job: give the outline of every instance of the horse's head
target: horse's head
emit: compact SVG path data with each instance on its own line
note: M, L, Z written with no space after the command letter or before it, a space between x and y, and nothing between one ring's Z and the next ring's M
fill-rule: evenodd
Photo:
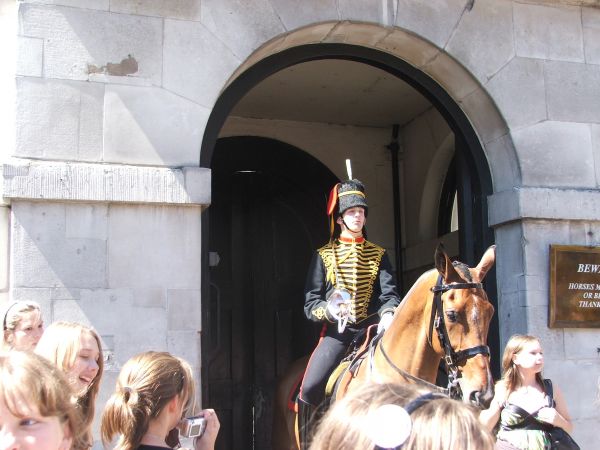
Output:
M443 286L439 289L441 293L441 310L436 313L442 315L448 338L448 343L454 353L454 364L462 376L460 383L463 394L463 400L472 402L480 406L487 407L493 397L493 382L490 369L489 350L486 345L488 332L494 309L480 283L495 262L495 246L488 248L478 265L473 268L457 261L452 263L441 245L436 249L435 258L436 268L442 280ZM448 352L439 338L432 336L430 338L435 351L444 358ZM435 301L431 307L435 308Z

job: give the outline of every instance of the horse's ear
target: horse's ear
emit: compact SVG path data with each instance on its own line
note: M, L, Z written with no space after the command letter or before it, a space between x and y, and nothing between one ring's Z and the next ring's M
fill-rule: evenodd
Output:
M452 262L446 253L443 244L439 243L436 249L434 257L435 264L436 268L443 278L446 283L449 283L453 281L461 281L460 277L452 264Z
M485 252L481 260L475 269L478 275L479 281L482 281L495 262L496 246L492 244Z

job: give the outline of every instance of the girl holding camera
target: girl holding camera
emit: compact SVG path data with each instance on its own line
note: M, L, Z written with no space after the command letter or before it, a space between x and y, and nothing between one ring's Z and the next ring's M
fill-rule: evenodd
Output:
M123 367L118 377L115 391L107 402L102 418L101 432L103 442L107 447L117 435L116 450L160 450L174 448L179 444L177 428L183 418L194 414L195 390L191 368L187 362L168 353L149 351L133 357ZM208 409L201 412L205 422L205 431L195 439L194 446L195 450L213 450L220 424L214 410ZM201 422L196 419L190 428L197 434L196 422Z

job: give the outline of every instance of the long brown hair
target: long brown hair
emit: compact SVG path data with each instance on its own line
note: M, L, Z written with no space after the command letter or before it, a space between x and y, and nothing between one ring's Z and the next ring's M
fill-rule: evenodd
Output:
M77 404L81 411L83 419L83 425L86 431L89 447L93 446L93 438L91 430L95 412L95 405L104 368L104 361L100 337L94 329L75 322L55 322L46 329L35 349L35 353L43 356L60 369L66 373L74 366L80 350L82 335L87 334L93 337L98 345L99 353L97 374L85 393L77 398Z
M105 446L109 445L115 436L119 436L115 450L132 450L137 448L149 427L150 421L158 416L163 409L174 397L178 396L185 401L184 414L188 415L193 413L195 398L195 390L191 367L187 362L168 353L149 351L133 357L123 366L117 380L116 389L107 402L102 416L101 431L102 440Z
M67 424L72 440L71 449L80 449L84 444L83 429L81 425L82 418L74 403L65 375L61 371L44 358L30 352L11 351L0 356L0 397L10 412L17 417L26 415L35 406L42 417L57 417L61 424Z
M539 338L531 335L524 335L516 334L511 337L507 343L503 354L502 363L502 371L503 373L501 382L504 383L506 390L506 395L509 395L521 385L518 369L513 360L514 356L523 350L526 345L534 342L541 345ZM541 389L545 391L542 372L536 373L535 378Z

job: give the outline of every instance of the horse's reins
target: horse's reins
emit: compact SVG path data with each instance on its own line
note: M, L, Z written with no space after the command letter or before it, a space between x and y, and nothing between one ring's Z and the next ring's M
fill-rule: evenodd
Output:
M451 397L456 398L460 397L460 389L458 385L458 381L459 375L458 366L467 360L479 354L490 355L490 351L488 345L480 345L456 352L451 345L444 318L442 301L441 297L444 292L454 289L483 289L482 283L469 282L449 284L443 284L443 277L439 274L436 285L430 288L433 295L429 332L427 337L429 345L432 347L432 342L433 328L435 328L437 333L438 339L444 351L444 360L448 369L448 388L443 388L414 376L396 366L387 354L383 345L383 341L379 342L379 347L388 364L403 377L432 389L442 392Z

